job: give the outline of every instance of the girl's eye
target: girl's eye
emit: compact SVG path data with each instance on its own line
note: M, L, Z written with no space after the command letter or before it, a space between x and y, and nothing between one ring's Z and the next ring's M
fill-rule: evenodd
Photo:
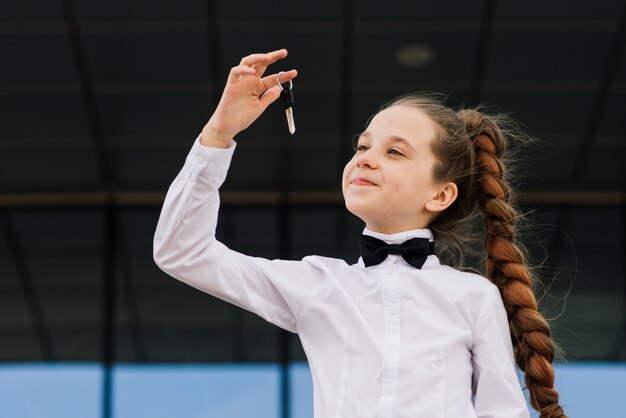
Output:
M365 145L361 144L356 146L356 151L364 151L368 149L369 148Z
M393 149L389 149L388 153L391 154L400 156L404 156L404 154L398 150L391 148Z

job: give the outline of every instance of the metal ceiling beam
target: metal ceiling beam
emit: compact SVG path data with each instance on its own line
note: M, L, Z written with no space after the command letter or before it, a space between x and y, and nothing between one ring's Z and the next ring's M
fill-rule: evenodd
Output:
M110 418L113 412L112 364L113 366L116 333L115 328L115 251L118 213L115 198L115 180L110 156L108 152L93 86L92 77L87 60L79 27L77 14L73 0L63 0L62 7L73 58L79 80L81 96L86 115L88 127L91 135L97 163L104 189L103 222L102 304L102 360L103 366L102 418Z
M209 67L209 79L211 83L211 92L213 96L213 108L217 107L221 96L223 82L221 74L221 55L220 40L221 38L219 22L219 8L217 0L205 0L206 18L207 48Z
M618 357L622 360L626 360L626 204L622 210L622 260L623 270L622 297L622 305L623 309L622 322L621 343L616 349Z
M341 48L341 71L339 77L340 84L336 90L340 92L339 115L338 123L340 143L334 178L341 178L344 166L354 153L354 144L349 139L354 133L351 123L354 106L355 82L354 64L355 58L355 26L356 3L352 0L343 0L342 7ZM337 222L334 239L334 253L339 255L345 247L347 236L346 231L347 225L343 222ZM337 201L337 193L324 196L330 200ZM294 202L295 194L290 194L289 202ZM340 196L339 201L344 202ZM317 195L322 198L324 195Z
M608 99L611 93L619 67L620 59L624 54L623 48L626 29L626 6L624 6L607 59L604 71L594 98L581 143L574 165L573 171L570 175L570 183L572 187L579 187L589 166L588 162L598 135L606 108Z
M5 237L8 251L11 260L13 264L17 279L20 285L21 292L24 297L32 322L42 356L43 361L54 361L56 358L50 332L46 323L46 317L41 306L40 300L28 268L28 264L20 243L18 237L14 224L7 210L0 208L0 229Z
M483 87L483 83L488 62L495 17L495 13L497 5L497 0L484 0L483 13L476 54L470 87L469 98L470 105L475 106L479 104L481 99Z
M352 142L347 140L353 134L351 124L353 105L353 98L354 88L353 84L354 76L354 62L355 38L354 34L355 18L355 5L353 0L343 0L342 20L343 19L341 38L341 62L340 83L338 90L340 94L339 113L339 130L340 138L342 138L339 159L337 169L338 174L342 173L344 163L353 153Z
M114 181L113 169L107 149L100 118L90 70L88 65L74 4L73 0L63 0L63 12L65 19L68 36L80 87L80 92L87 122L94 148L99 171L106 189L113 187Z
M117 243L115 247L117 251L117 260L119 264L119 268L122 290L124 294L124 300L126 309L130 342L134 353L134 361L140 363L144 363L148 361L148 357L144 335L143 323L138 305L138 298L135 284L133 278L132 270L122 230L121 229L116 232Z

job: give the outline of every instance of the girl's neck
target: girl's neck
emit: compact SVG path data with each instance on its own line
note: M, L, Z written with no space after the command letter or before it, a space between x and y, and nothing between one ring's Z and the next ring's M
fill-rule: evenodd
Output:
M427 238L430 240L434 240L433 235L431 230L427 228L419 228L400 231L399 232L389 233L382 232L370 229L369 227L366 227L363 232L363 234L375 237L376 238L381 239L389 243L400 243L412 238L418 238L416 237Z

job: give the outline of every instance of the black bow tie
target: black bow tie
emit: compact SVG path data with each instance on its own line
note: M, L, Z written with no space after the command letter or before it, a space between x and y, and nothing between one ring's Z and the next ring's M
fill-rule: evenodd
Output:
M379 264L387 258L388 254L399 254L411 265L419 269L421 269L429 254L434 254L434 242L430 242L428 238L415 238L408 240L401 244L388 244L383 241L368 235L362 235L361 254L364 263L366 267Z

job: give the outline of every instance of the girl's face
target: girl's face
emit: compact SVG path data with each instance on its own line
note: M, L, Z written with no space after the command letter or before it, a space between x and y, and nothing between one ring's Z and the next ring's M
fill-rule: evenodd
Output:
M431 150L431 142L436 136L438 127L424 112L412 107L397 105L386 109L375 115L367 128L359 137L355 154L345 167L342 182L343 193L347 209L364 221L369 229L384 233L392 233L419 228L426 228L435 214L426 207L432 208L432 201L438 194L440 190L434 182L432 175L436 159Z

